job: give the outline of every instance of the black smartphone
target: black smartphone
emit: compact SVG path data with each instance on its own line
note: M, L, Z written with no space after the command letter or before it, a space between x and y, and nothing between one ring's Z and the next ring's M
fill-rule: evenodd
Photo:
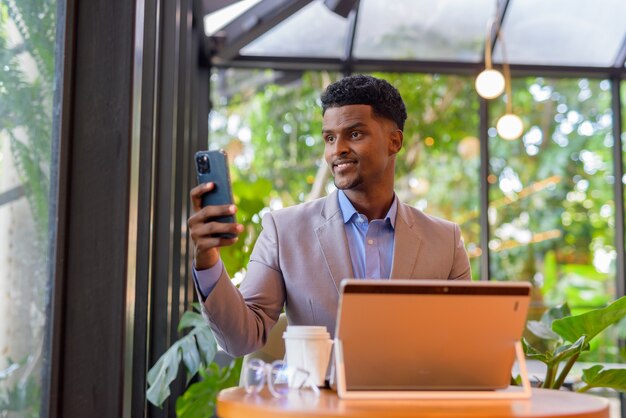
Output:
M196 171L198 184L201 184L210 182L214 183L214 189L204 194L201 199L201 206L232 204L233 198L227 156L226 152L222 150L216 151L198 151L195 155ZM211 221L227 223L236 223L235 215L228 215L208 219ZM217 236L227 238L233 238L237 235L225 233L227 234L214 234Z

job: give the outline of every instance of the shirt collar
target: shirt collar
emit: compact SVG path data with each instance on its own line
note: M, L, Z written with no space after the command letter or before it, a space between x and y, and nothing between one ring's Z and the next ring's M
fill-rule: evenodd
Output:
M340 208L341 209L344 223L348 223L354 216L359 214L358 213L350 201L342 190L338 190L338 200ZM391 226L395 229L395 224L398 204L397 203L397 198L394 192L394 198L391 206L386 215L384 219L389 221Z

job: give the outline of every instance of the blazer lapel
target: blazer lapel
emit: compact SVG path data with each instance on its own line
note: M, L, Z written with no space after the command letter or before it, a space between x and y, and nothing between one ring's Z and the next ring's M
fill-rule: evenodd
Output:
M321 249L336 288L339 292L340 281L345 278L353 278L353 273L352 264L343 220L339 206L337 196L336 190L326 198L322 213L323 223L316 228L315 232L320 244Z
M407 279L412 278L418 254L422 240L418 233L414 217L404 203L399 202L394 234L394 246L392 266L390 277L392 279Z

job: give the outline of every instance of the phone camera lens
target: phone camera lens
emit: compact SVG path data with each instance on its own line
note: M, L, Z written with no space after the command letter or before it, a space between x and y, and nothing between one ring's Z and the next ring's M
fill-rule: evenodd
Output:
M202 174L205 174L210 172L210 164L208 155L199 155L197 158L197 162L198 172Z

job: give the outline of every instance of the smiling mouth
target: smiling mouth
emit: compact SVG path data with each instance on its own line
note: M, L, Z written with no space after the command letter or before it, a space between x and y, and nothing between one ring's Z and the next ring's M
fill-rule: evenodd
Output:
M333 163L333 171L336 172L341 172L347 169L356 165L356 162L352 161L343 161L339 162Z

